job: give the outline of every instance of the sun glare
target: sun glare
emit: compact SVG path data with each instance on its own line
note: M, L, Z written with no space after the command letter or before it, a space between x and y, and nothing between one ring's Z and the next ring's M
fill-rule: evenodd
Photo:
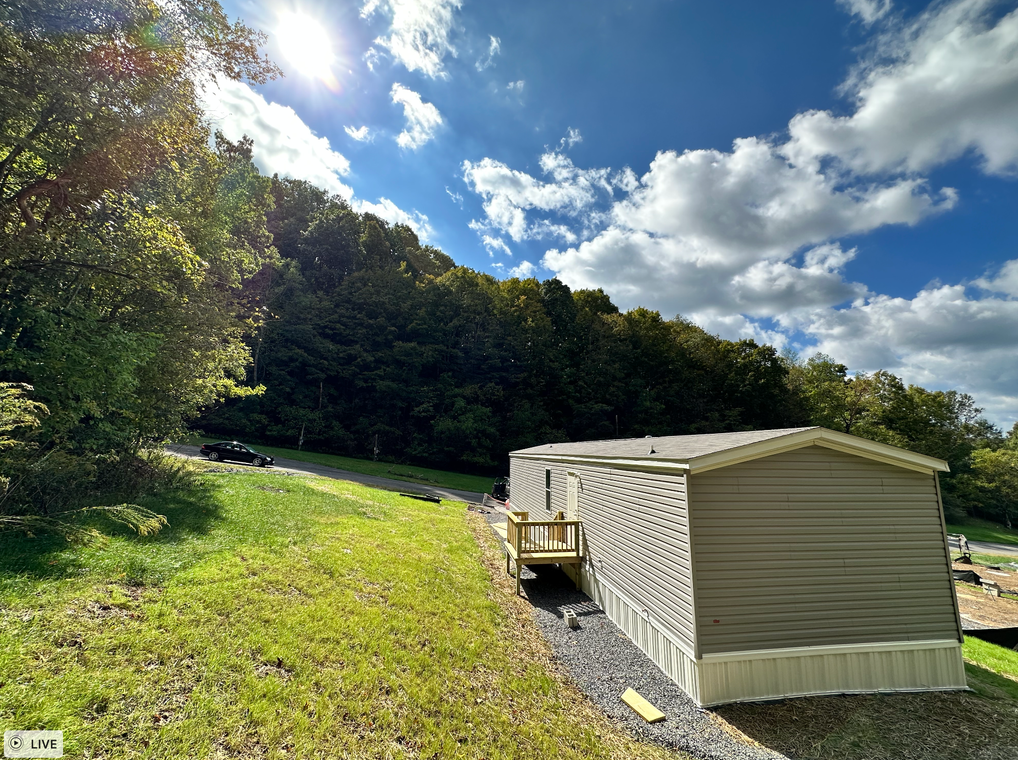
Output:
M330 66L333 60L332 46L328 35L323 27L315 20L303 14L291 13L281 17L276 28L276 36L283 54L295 70L307 76L326 78L330 76Z

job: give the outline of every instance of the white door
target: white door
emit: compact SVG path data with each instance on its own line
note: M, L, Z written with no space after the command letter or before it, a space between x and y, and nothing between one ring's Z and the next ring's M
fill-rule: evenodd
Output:
M578 498L579 482L579 478L575 473L569 472L567 475L567 505L566 516L567 520L579 520Z

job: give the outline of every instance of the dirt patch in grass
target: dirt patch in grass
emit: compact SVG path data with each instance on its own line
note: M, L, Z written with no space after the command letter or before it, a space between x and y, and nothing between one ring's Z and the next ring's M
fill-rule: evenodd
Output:
M980 587L969 584L957 583L956 588L960 613L964 618L996 628L1018 627L1018 600L1002 597L994 597L989 595Z
M983 580L996 582L1006 595L999 597L988 595L982 587L963 582L956 582L956 589L961 617L992 627L1018 627L1018 600L1008 593L1018 591L1018 573L1003 569L995 570L983 566L954 563L952 567L956 570L974 571Z
M263 678L270 676L274 676L284 681L289 680L292 676L293 670L285 665L282 658L278 658L273 662L266 662L261 664L255 668L256 677Z

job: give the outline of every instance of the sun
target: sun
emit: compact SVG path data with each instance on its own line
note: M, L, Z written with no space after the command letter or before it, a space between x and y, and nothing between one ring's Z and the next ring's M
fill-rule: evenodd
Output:
M275 35L283 54L294 68L300 73L310 77L328 77L333 58L332 45L328 34L318 21L301 13L288 13L280 17L275 31Z

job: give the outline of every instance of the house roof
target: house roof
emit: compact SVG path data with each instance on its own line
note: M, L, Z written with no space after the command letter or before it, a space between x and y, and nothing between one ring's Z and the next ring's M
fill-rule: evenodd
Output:
M899 448L819 427L798 428L694 435L651 437L614 440L546 444L511 452L511 457L649 469L681 469L693 472L704 471L811 445L818 445L920 471L948 471L947 462Z

